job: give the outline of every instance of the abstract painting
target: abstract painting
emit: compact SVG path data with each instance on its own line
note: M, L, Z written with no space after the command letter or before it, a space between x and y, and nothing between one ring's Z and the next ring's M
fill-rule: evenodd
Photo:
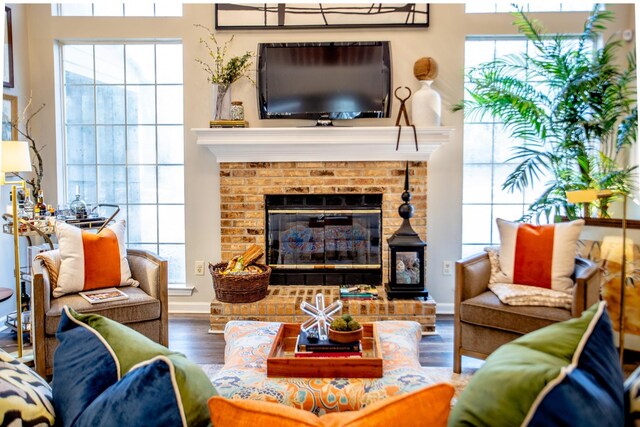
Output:
M215 11L215 27L220 30L231 29L281 29L379 27L429 27L429 4L359 4L337 3L327 4L299 3L293 4L275 3L273 4L216 4Z

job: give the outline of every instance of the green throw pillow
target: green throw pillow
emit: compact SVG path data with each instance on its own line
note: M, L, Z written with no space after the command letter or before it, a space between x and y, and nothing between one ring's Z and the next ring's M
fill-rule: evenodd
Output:
M449 426L471 425L476 426L570 426L593 427L622 426L624 421L623 377L613 339L611 323L606 310L606 304L602 302L591 307L578 318L551 325L526 335L502 346L491 355L473 377L453 408L449 420Z

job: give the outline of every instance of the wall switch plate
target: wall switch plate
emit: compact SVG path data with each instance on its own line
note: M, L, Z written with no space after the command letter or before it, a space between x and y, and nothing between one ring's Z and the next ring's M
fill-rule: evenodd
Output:
M204 265L204 261L195 261L195 275L202 276L204 275L204 269L205 269Z
M450 276L452 275L453 263L452 261L443 261L442 268L442 274L446 276Z

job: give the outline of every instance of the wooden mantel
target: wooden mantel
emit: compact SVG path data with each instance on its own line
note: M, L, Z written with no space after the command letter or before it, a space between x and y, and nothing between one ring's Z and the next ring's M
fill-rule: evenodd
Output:
M235 128L195 128L197 144L207 147L214 155L217 162L257 162L314 161L385 161L402 160L427 161L432 153L442 144L451 140L454 129L450 127L417 128L418 150L416 152L412 128L403 126L398 152L396 148L398 127L337 127Z

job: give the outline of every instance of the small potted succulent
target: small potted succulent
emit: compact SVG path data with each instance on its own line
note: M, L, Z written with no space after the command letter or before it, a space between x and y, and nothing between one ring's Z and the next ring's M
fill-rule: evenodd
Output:
M328 331L328 336L329 340L341 343L348 343L361 340L363 336L363 328L360 323L353 319L351 315L347 314L343 314L342 316L333 320L330 325Z

